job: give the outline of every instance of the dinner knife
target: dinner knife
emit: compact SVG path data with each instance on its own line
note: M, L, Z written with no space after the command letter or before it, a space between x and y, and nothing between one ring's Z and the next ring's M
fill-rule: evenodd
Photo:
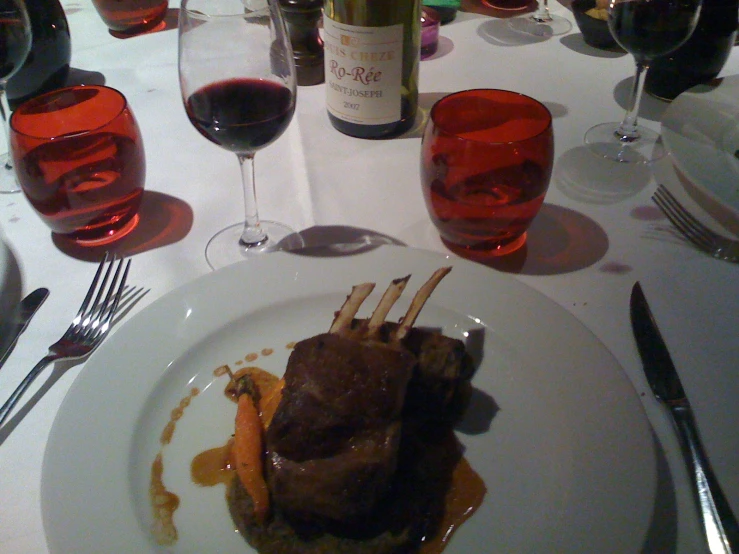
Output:
M739 526L730 506L723 493L706 457L691 408L668 350L654 319L640 284L636 282L632 290L630 301L630 313L632 327L647 379L656 398L667 406L679 436L682 451L691 479L709 550L713 554L730 554L735 552L734 548L739 548Z
M7 356L12 349L20 334L24 331L30 320L48 296L49 290L45 288L38 288L23 298L20 304L19 312L17 316L16 325L11 333L11 337L4 349L0 354L0 366L2 366Z

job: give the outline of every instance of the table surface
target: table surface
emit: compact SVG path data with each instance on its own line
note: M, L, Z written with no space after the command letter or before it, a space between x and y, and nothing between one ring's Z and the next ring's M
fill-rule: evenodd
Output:
M454 22L442 27L439 53L420 64L420 120L411 132L395 140L365 141L341 135L330 126L325 110L323 85L299 88L296 115L284 136L256 156L261 217L283 221L318 241L343 241L375 235L431 251L446 252L427 215L419 184L419 155L423 117L436 99L455 90L482 87L515 90L543 101L554 115L555 169L543 209L532 228L525 254L493 264L490 271L505 272L547 296L584 323L616 357L640 397L658 442L661 490L668 498L654 514L660 552L706 552L678 443L665 410L650 395L630 328L627 303L634 281L641 281L694 407L707 452L735 512L739 514L739 335L739 267L705 256L674 235L650 199L659 181L679 191L683 187L669 157L651 166L627 167L591 157L582 146L583 133L592 125L622 118L634 68L631 56L591 48L584 43L567 6L554 3L552 10L574 22L568 35L529 41L509 32L504 19L492 16L470 0ZM72 81L104 83L124 91L141 125L147 156L147 190L140 227L119 246L133 258L130 281L149 290L125 316L128 320L162 295L210 271L203 254L207 241L218 229L241 218L239 174L234 156L205 141L187 121L179 92L177 70L176 4L172 3L166 30L128 39L116 38L107 31L89 0L63 0L73 42ZM61 333L81 301L95 265L91 252L73 250L54 240L22 195L1 195L0 224L21 266L25 293L44 285L52 291L0 370L0 402L4 400ZM60 403L85 364L77 364L64 372L47 370L23 400L31 405L16 412L0 431L0 550L5 554L36 554L48 552L41 518L40 491L43 452ZM645 95L640 122L658 131L667 103ZM735 48L721 75L739 74L739 48Z

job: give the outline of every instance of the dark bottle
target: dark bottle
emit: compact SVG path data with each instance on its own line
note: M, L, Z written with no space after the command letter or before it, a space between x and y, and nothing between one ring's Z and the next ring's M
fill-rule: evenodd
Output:
M324 59L323 44L319 34L319 24L322 16L323 0L280 0L280 4L285 20L293 49L298 85L314 85L324 82Z
M13 110L24 101L45 92L64 86L68 77L71 57L71 39L67 19L59 0L26 0L26 5L32 29L32 44L31 49L21 69L11 77L7 84L6 90L10 106Z
M697 27L687 42L670 54L657 58L651 63L645 79L645 90L654 96L667 100L672 100L684 91L696 85L708 82L719 74L728 58L736 39L739 26L739 0L704 0Z

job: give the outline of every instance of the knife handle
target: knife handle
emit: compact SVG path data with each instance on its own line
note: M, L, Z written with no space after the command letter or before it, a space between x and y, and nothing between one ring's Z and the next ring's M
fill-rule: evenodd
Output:
M670 407L680 438L682 452L687 464L694 489L705 534L711 554L733 554L737 552L734 548L739 548L739 526L730 506L717 481L706 456L701 442L693 414L689 404Z

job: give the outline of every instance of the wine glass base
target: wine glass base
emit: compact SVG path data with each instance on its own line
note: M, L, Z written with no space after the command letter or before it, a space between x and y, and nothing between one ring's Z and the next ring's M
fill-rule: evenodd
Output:
M8 153L0 155L0 194L5 194L18 193L21 189L17 181L14 169L6 163L8 158Z
M548 37L566 34L572 29L572 25L570 21L563 17L555 15L550 15L549 18L542 18L535 14L512 18L508 20L508 24L511 29L517 32L529 35L541 37Z
M267 235L267 239L261 243L250 246L244 245L240 241L244 226L244 222L232 225L220 231L210 239L206 247L205 254L208 265L215 270L237 262L254 258L271 252L298 249L306 246L301 236L289 227L277 222L261 220L260 225Z
M666 153L659 134L647 128L639 127L640 138L628 141L622 140L618 132L621 123L614 122L597 125L586 132L584 141L589 151L598 156L622 163L651 163L663 157Z

